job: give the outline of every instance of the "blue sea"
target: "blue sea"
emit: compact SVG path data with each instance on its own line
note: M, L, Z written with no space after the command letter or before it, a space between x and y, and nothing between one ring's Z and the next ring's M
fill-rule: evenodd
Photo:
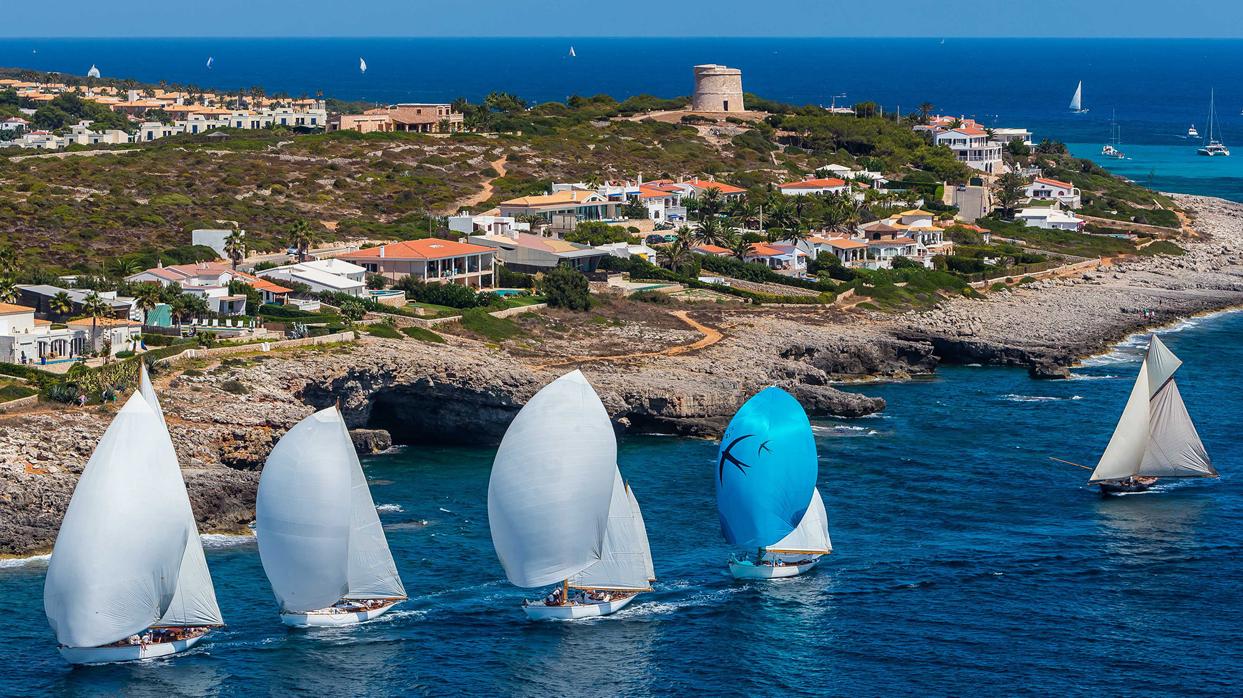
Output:
M1130 161L1102 163L1158 189L1243 199L1243 40L994 39L590 38L558 39L471 38L281 39L0 39L0 65L85 74L93 63L105 76L233 90L260 85L270 94L315 95L378 102L478 99L492 91L511 91L530 101L563 100L571 95L608 94L618 98L645 93L674 98L692 92L691 65L712 61L742 68L747 92L803 105L876 101L888 111L910 112L927 100L944 113L972 117L988 126L1025 126L1046 137L1074 144L1075 153L1092 157L1109 138L1111 121L1115 113ZM1205 132L1210 90L1215 88L1223 141L1241 151L1234 157L1214 161L1194 155L1196 144L1185 137L1190 124ZM1068 103L1079 80L1083 80L1085 114L1070 114ZM360 57L370 66L364 75L358 70Z
M1079 368L1067 381L1035 381L1018 369L950 366L931 379L850 388L886 398L890 407L878 417L814 422L820 458L819 486L827 501L835 552L817 571L804 577L768 583L734 581L724 567L731 550L719 535L714 499L715 443L670 437L626 437L618 458L643 507L659 580L654 590L614 617L575 623L527 623L518 604L537 593L509 586L492 550L485 497L493 449L409 448L366 460L366 471L410 599L392 614L355 629L307 631L282 627L252 539L209 537L208 558L227 625L186 656L138 665L71 668L61 661L41 610L45 561L6 562L0 573L0 595L8 609L0 649L11 665L0 678L0 695L166 696L335 695L966 695L1238 695L1243 658L1243 444L1237 439L1243 412L1233 388L1243 382L1243 312L1193 320L1161 332L1162 339L1186 362L1177 380L1222 479L1163 483L1153 492L1104 499L1085 484L1086 472L1048 460L1049 456L1091 464L1104 448L1132 384L1147 337L1135 337Z

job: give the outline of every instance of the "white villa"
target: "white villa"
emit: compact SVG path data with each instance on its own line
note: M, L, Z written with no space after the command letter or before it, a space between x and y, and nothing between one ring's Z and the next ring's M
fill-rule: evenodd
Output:
M85 353L88 341L87 332L77 327L53 330L50 321L36 320L34 308L0 302L0 362L26 364L74 358Z
M327 292L344 293L351 296L360 297L366 293L365 283L366 267L336 258L322 259L277 267L257 272L260 277L276 281L295 282L307 285L312 292Z
M1081 204L1080 190L1070 183L1044 177L1038 177L1025 188L1025 197L1036 200L1056 200L1061 206L1071 209L1078 209Z
M1059 230L1082 231L1086 222L1069 211L1064 211L1052 206L1021 208L1014 218L1029 227Z
M957 159L975 169L991 174L1003 174L1004 168L1002 156L1004 144L991 140L987 131L973 122L968 122L955 128L934 131L934 144L947 146L954 152Z
M781 243L770 244L766 243L752 243L744 261L749 263L756 262L763 264L775 271L789 272L800 274L805 272L809 255L806 251L793 244Z
M427 238L388 244L359 250L342 255L337 258L360 266L370 273L380 274L390 281L398 281L410 275L421 281L459 284L475 288L493 287L495 277L495 252L492 248L463 242L433 238Z
M448 217L448 230L466 235L506 235L512 231L525 232L530 232L530 224L526 222L518 222L515 218L510 216L462 214Z
M800 181L784 183L777 186L784 196L793 196L819 194L842 194L849 191L849 183L843 179L835 178L813 178L809 177Z

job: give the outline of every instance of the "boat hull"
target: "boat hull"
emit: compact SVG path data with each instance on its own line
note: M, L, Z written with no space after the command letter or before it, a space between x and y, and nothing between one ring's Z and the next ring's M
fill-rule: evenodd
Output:
M558 606L546 606L541 603L530 603L522 607L529 620L573 620L610 615L620 610L632 602L637 595L631 595L626 597L608 602L566 605Z
M59 650L63 658L71 664L103 664L147 660L171 656L185 651L195 646L206 634L171 642L153 643L145 645L132 645L113 647L92 647L88 648L70 647L60 647Z
M1129 481L1107 482L1099 483L1101 493L1106 495L1110 494L1133 493L1147 491L1157 482L1157 478L1137 478Z
M312 612L308 613L280 613L281 620L284 625L294 627L340 627L358 624L380 617L401 602L394 602L377 608L353 612L331 613Z
M821 559L818 555L816 558L804 564L770 565L758 565L748 562L730 561L729 568L732 575L737 579L773 579L794 577L806 573L817 566Z

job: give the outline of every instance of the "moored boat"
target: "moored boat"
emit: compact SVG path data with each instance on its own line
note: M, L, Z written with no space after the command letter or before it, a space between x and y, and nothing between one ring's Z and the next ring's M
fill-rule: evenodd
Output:
M1152 487L1161 478L1198 478L1218 476L1191 420L1173 376L1182 363L1156 335L1152 335L1150 344L1127 402L1109 443L1092 473L1089 483L1099 485L1102 495L1141 492Z
M395 565L364 474L340 412L334 406L307 417L287 432L269 455L260 479L256 503L256 531L261 561L280 606L281 621L286 625L304 627L338 627L378 618L407 597Z
M770 387L747 400L731 421L720 444L716 476L717 503L722 533L728 543L756 551L754 559L732 558L727 566L736 578L765 579L797 576L814 568L822 556L831 552L825 507L816 485L818 461L813 434L805 411L794 398L780 388Z
M143 366L140 377L140 389L129 398L100 439L74 491L55 543L45 580L44 607L64 658L74 664L112 663L170 656L188 650L223 622L175 451Z
M1198 154L1210 157L1230 157L1230 151L1220 139L1220 126L1215 107L1215 90L1211 90L1208 120L1207 142L1197 150Z
M616 466L616 439L606 411L582 373L575 370L544 387L523 407L508 428L494 460L488 491L489 526L496 552L510 582L519 587L534 588L558 585L541 599L525 601L522 607L528 618L535 620L569 620L608 615L630 604L636 595L649 590L654 575L645 528L637 503Z

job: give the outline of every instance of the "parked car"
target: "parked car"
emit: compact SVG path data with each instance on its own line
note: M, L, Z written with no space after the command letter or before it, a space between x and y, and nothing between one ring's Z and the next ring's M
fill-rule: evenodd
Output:
M659 244L663 244L666 240L665 236L657 234L651 234L645 237L645 243L649 245Z
M675 227L672 223L666 222L662 222L655 225L653 229L656 230L671 230Z

